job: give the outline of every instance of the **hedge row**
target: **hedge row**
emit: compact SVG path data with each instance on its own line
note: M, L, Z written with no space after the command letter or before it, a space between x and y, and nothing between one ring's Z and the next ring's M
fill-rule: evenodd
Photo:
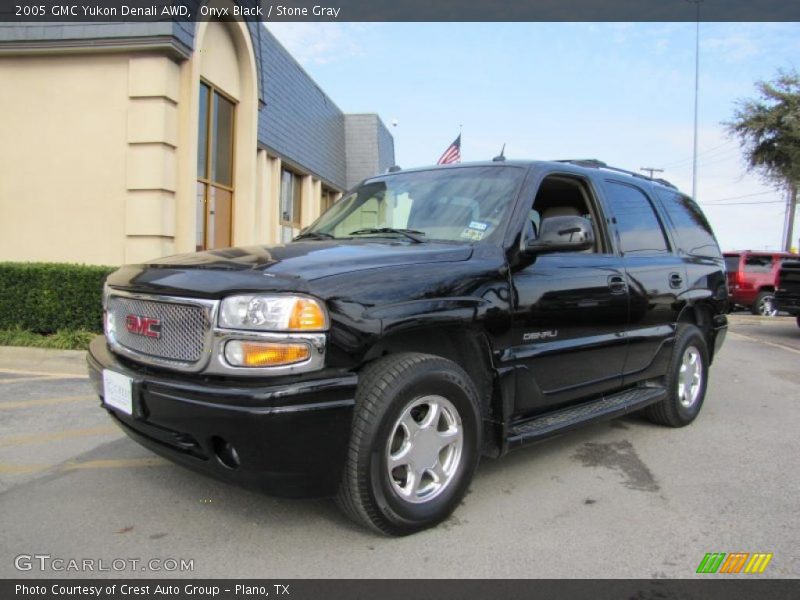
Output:
M62 330L75 330L102 331L102 290L105 279L117 267L94 266L54 263L0 263L0 329L21 329L43 334L50 334Z

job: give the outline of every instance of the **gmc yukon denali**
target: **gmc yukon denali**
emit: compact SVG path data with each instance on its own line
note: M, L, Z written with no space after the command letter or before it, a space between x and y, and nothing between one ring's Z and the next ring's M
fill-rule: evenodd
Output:
M362 182L287 245L230 248L175 256L123 267L109 276L104 293L105 335L94 339L87 358L92 381L110 417L134 440L177 463L235 482L285 496L332 495L350 518L382 533L404 536L444 520L462 500L481 456L499 457L516 447L548 438L585 424L642 410L654 422L677 428L692 423L702 408L711 364L726 335L728 301L724 262L711 229L695 202L665 181L656 181L591 160L545 162L497 161L391 172Z

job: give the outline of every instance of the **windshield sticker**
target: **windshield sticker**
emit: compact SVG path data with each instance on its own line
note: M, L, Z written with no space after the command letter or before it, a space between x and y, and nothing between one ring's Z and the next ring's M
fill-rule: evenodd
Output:
M480 231L484 231L485 232L488 227L488 224L483 222L475 221L471 221L468 227L468 228L473 229Z
M481 230L475 229L471 227L467 227L461 232L460 237L467 240L474 241L480 241L483 237L485 232Z

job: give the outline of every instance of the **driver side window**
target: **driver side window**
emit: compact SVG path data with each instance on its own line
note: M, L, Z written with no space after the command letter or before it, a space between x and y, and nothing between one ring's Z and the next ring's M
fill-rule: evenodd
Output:
M598 228L597 221L594 217L595 211L590 192L582 180L563 175L551 175L544 179L537 192L528 216L530 224L529 232L536 238L540 233L542 221L553 217L579 216L589 220L592 224L595 242L594 247L583 252L599 253L604 251L604 245L602 235Z

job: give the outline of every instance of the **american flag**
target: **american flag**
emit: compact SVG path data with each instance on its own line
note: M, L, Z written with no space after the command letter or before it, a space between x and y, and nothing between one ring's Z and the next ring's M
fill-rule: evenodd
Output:
M460 163L461 159L460 146L461 148L461 134L460 134L454 141L444 152L437 162L437 164L447 164Z

